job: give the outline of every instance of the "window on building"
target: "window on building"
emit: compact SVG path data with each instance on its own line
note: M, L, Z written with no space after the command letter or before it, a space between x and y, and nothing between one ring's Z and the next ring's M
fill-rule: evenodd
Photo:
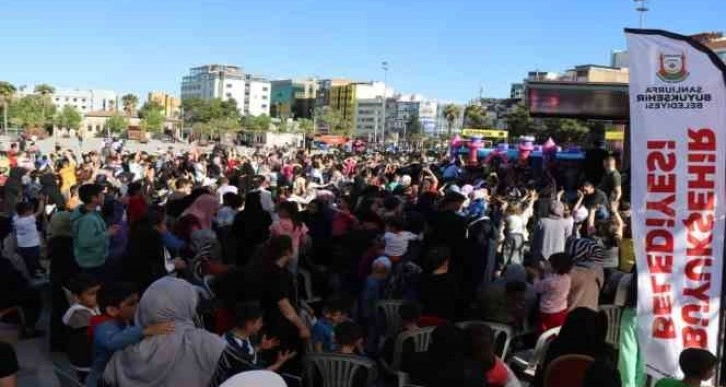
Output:
M86 110L87 107L85 106L80 107L83 109L81 110Z
M226 93L226 97L229 98L233 97L232 96L232 94L230 93Z
M61 101L60 100L60 98L56 97L55 100L57 102Z
M96 131L99 132L100 132L101 128L101 127L100 125L96 125Z
M89 132L93 130L92 128L94 127L91 125L87 125L87 131L89 131Z
M73 102L77 102L77 98L73 98Z
M264 105L261 105L262 109L266 109L268 106L266 104L262 104Z
M263 87L262 90L263 91L265 92L268 91L268 87Z
M227 89L228 88L232 88L232 84L226 84Z
M65 102L68 102L69 100L69 99L67 96L65 99Z
M83 97L82 102L86 102L86 99L84 98Z
M268 99L267 95L264 95L261 97L263 100L267 100Z

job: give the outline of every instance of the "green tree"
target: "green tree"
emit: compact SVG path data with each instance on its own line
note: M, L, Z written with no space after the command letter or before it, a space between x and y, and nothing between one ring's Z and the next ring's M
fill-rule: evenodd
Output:
M491 124L491 120L487 117L486 113L480 105L467 105L464 111L464 126L468 128L484 129L492 126Z
M40 84L35 86L34 91L36 93L45 96L55 93L55 89L54 87L47 84Z
M15 86L8 82L4 81L0 81L0 104L2 104L3 110L3 130L7 130L9 113L8 112L8 106L16 90Z
M547 137L552 137L554 141L560 144L585 144L589 135L590 128L585 121L574 119L568 119L551 118L543 120L544 129L543 127L538 136L541 141L545 141Z
M182 100L182 108L184 112L184 121L189 124L200 123L208 123L216 119L222 119L226 118L238 121L240 119L237 101L233 99L225 100L218 99L204 100L197 98L190 98Z
M452 133L453 125L458 118L461 112L459 107L453 104L449 104L444 107L443 115L447 122L448 137L450 138Z
M76 130L79 128L83 118L80 112L77 111L74 106L68 105L64 105L61 111L57 112L54 118L54 124L60 128L72 129Z
M165 118L164 113L160 110L155 109L151 109L146 111L144 117L141 121L140 126L142 130L146 131L157 132L161 132L164 126Z
M327 106L320 110L319 120L325 123L328 127L331 134L346 135L351 135L354 128L351 117L345 117L335 108Z
M31 129L44 128L47 124L51 124L54 120L55 112L55 106L50 103L49 97L36 94L32 94L21 98L12 100L8 108L9 122L15 126L27 129ZM47 106L46 110L43 106Z
M309 119L302 118L302 119L297 120L298 130L305 134L311 134L315 132L315 130L313 120Z
M233 118L226 117L224 118L216 118L210 121L207 125L209 125L214 133L218 133L222 134L236 131L240 129L240 125L238 121Z
M136 108L139 100L137 96L132 94L126 94L121 97L123 108L127 116L131 117L136 110Z
M509 133L510 138L517 138L523 135L528 135L533 134L537 129L534 120L531 118L527 109L524 105L517 105L517 107L511 112L505 116L505 120Z
M122 132L128 129L128 118L117 112L107 119L106 125L108 129L111 133L117 134Z
M411 114L406 124L406 137L416 136L420 135L422 131L422 126L418 114Z
M145 118L147 114L148 114L152 111L156 111L161 112L162 116L163 115L164 107L158 103L154 101L148 101L144 103L144 104L138 111L139 118Z

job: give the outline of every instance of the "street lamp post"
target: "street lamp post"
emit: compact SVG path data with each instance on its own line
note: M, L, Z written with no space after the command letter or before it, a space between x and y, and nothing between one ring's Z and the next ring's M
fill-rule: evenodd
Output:
M638 5L635 10L640 14L640 18L639 25L641 29L643 29L645 25L645 14L650 10L647 6L647 4L648 0L634 0Z

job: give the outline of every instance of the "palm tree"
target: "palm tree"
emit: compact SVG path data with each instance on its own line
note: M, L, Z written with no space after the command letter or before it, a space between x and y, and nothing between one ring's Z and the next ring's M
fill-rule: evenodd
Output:
M54 87L47 84L40 84L35 86L34 91L36 93L45 96L52 94L56 91Z
M11 99L16 90L15 86L8 82L0 81L0 102L2 102L3 108L3 131L7 132L7 125L8 119L7 115L8 109L8 103Z
M452 128L454 123L460 115L460 108L453 104L449 104L444 107L444 117L447 122L448 133L448 137L451 137Z
M49 95L55 93L55 89L53 86L46 84L40 84L35 86L34 91L34 92L43 96L43 114L45 118L47 106L47 99Z
M464 110L464 122L467 128L485 128L485 115L481 105L471 105L467 105Z
M124 110L126 112L127 116L131 116L135 111L138 103L138 97L132 94L127 94L121 97Z

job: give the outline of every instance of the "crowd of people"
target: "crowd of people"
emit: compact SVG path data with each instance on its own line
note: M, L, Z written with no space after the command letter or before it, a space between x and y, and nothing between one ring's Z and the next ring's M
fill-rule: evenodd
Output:
M536 168L525 158L507 163L467 163L460 157L434 153L349 153L342 151L313 152L296 147L245 149L217 146L212 150L128 152L122 142L110 141L101 149L81 154L58 146L50 155L13 145L0 167L5 169L2 191L4 259L0 259L0 308L19 307L24 313L24 336L41 335L35 328L44 304L35 282L49 278L51 297L50 349L66 353L79 381L87 386L217 386L238 373L261 369L279 374L288 385L299 385L304 378L323 386L324 373L309 366L308 359L323 352L377 363L376 385L397 385L397 370L405 373L412 384L427 386L518 386L527 373L507 361L512 352L533 348L540 335L559 329L530 383L546 387L548 366L564 355L580 354L593 359L584 376L586 386L644 386L645 378L635 330L636 285L629 207L617 158L599 145L588 151L574 186L555 158ZM696 386L712 377L716 359L705 350L689 349L680 356L684 380L663 380L656 386ZM430 345L421 353L409 345L399 348L395 337L432 328ZM464 321L481 321L507 325L514 336L507 354L487 324L456 325ZM622 307L620 322L610 321L600 307L608 303ZM396 316L381 314L380 302L397 300ZM608 324L619 324L619 342L607 342ZM370 374L361 371L352 376L356 386L368 384Z

